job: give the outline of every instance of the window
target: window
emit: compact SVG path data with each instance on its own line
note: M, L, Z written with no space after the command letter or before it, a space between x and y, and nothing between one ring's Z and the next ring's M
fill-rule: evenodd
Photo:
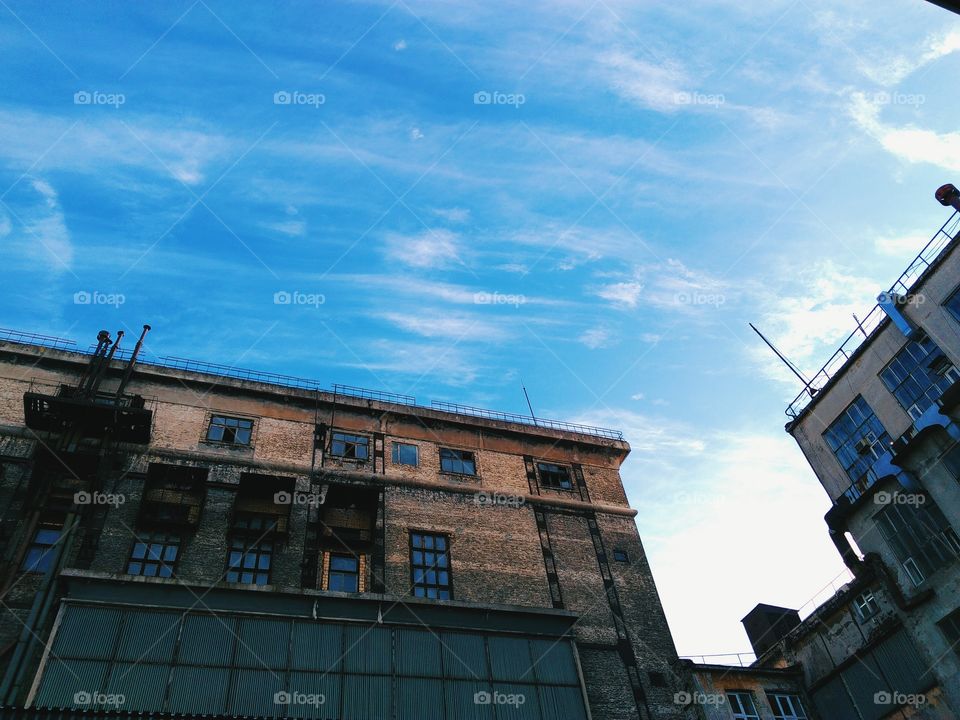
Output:
M858 489L861 493L876 481L870 469L877 458L885 452L890 442L890 438L870 407L862 397L858 396L829 427L823 434L825 440L852 481L859 484Z
M331 591L354 593L359 592L359 559L355 556L351 555L331 554L329 564L329 575L327 589Z
M457 450L445 448L440 448L441 470L444 472L465 475L476 475L476 465L474 453L467 451Z
M957 288L944 304L944 306L957 321L960 321L960 288Z
M572 489L572 483L568 469L563 466L551 463L543 462L537 462L537 468L540 479L540 483L542 487L568 490Z
M917 500L925 498L923 503L904 504L892 503L875 516L880 532L915 585L919 586L926 577L960 556L960 540L938 507L926 496L915 496Z
M960 374L934 342L928 336L922 339L908 342L881 372L880 376L886 387L915 421L930 407L935 405L936 401L951 384L960 378Z
M879 612L879 607L871 591L866 591L855 597L852 603L855 615L860 623L870 619Z
M418 466L418 446L411 444L394 442L392 446L392 463L400 465Z
M629 563L629 558L627 552L623 550L619 549L613 549L613 557L615 561L620 562Z
M133 546L127 568L127 573L133 575L168 578L173 577L176 563L178 559L181 539L178 535L159 532L147 532L139 535Z
M238 445L249 445L251 440L253 424L252 420L239 418L213 415L211 419L207 435L207 441Z
M228 582L264 585L269 584L274 546L274 534L278 519L274 516L239 512L234 520L233 531L230 538L226 578Z
M807 717L798 695L774 693L768 695L775 720L806 720Z
M61 538L62 528L49 526L45 527L41 526L35 531L33 540L25 555L20 570L27 572L45 573L49 568L53 558L53 548Z
M333 432L331 441L330 454L334 456L352 460L367 460L369 456L369 446L367 437L338 432Z
M945 617L938 623L942 632L953 651L960 657L960 609L957 609Z
M751 693L746 692L728 692L727 697L733 716L734 720L759 720L759 716L756 710Z
M451 584L448 548L448 539L445 535L411 532L411 553L412 587L415 596L446 600L451 599Z
M648 676L651 686L661 688L669 687L665 674L661 672L653 671L648 671Z

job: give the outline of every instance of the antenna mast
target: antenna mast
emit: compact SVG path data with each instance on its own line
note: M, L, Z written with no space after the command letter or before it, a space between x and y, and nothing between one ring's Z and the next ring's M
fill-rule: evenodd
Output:
M764 342L791 371L804 385L808 393L812 396L815 391L811 389L809 380L800 372L798 368L785 357L752 323L748 323L754 331Z
M531 402L525 386L521 380L521 385L530 413L530 414L535 426L537 423L535 414L533 410Z

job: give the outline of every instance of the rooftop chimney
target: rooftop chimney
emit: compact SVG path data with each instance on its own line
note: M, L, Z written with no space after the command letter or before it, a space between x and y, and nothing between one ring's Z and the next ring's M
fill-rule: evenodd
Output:
M764 604L759 604L741 620L755 653L759 658L802 622L797 610Z
M935 194L936 198L940 204L946 207L953 207L955 210L960 211L960 190L950 182L938 188Z

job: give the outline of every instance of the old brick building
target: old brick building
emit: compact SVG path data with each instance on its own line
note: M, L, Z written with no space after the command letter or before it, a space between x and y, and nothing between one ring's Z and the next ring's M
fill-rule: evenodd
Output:
M0 705L23 708L70 707L102 716L136 712L341 718L682 718L676 699L676 653L619 473L630 447L617 432L440 404L420 407L413 398L338 386L328 391L308 381L172 359L141 361L130 376L124 351L105 358L110 342L87 352L56 338L7 333L0 343L0 500L3 509L0 638L4 674Z

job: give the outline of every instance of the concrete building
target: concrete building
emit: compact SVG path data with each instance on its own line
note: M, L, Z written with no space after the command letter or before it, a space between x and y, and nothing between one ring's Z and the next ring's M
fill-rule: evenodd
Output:
M762 666L800 666L809 695L823 716L838 720L873 720L887 717L960 718L960 452L960 252L960 214L953 214L841 346L789 407L787 430L796 440L834 506L825 517L829 534L855 579L801 623L795 611L764 606L744 619ZM940 201L960 211L960 194L950 185L937 191Z
M328 391L309 381L169 358L136 364L102 333L96 350L81 350L68 341L7 331L0 340L0 505L3 509L0 608L1 705L8 717L53 717L46 708L73 708L75 715L125 717L142 711L157 719L171 714L375 719L518 718L618 720L685 717L676 653L618 470L630 448L619 432L444 404L421 407L410 397L336 386Z

